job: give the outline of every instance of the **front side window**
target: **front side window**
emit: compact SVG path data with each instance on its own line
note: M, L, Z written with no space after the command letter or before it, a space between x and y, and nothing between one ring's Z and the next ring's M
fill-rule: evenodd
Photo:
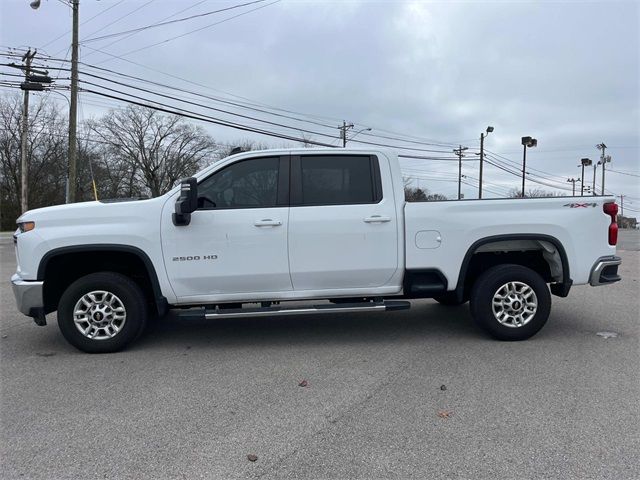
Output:
M302 185L302 196L301 201L302 205L320 205L351 204L374 203L378 201L374 178L374 168L377 168L370 156L359 156L336 155L332 156L301 156L300 165Z
M279 157L268 157L241 161L231 165L215 173L201 182L198 186L198 208L202 209L223 208L255 208L272 207L277 205L278 191Z

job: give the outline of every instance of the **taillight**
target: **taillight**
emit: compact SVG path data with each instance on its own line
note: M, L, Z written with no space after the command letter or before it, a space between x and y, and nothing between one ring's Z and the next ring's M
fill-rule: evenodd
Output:
M616 203L612 202L610 203L605 203L603 206L603 210L605 214L609 215L611 219L611 223L608 229L608 239L609 245L615 246L617 244L618 232L617 218L616 218L618 211L618 207Z

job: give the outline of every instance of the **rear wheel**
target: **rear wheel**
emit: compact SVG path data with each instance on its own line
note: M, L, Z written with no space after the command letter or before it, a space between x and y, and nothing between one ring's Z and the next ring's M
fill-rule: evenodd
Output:
M492 267L477 279L471 291L470 304L472 316L479 326L496 339L514 341L527 339L536 334L545 324L549 316L551 305L551 298L549 290L543 278L533 270L519 265L507 264Z
M72 283L61 296L58 307L58 325L65 339L75 347L87 353L103 353L114 352L122 349L141 334L145 326L147 317L146 299L140 287L128 277L114 272L99 272L84 276Z

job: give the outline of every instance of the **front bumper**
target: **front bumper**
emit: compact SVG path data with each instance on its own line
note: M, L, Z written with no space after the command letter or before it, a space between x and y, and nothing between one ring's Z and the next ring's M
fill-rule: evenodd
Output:
M621 278L618 274L618 267L622 261L620 257L614 256L608 256L606 257L602 257L598 259L592 268L589 281L591 286L599 286L617 282L621 280Z
M23 280L18 274L14 274L11 278L12 287L18 309L22 313L33 318L39 326L46 324L44 314L43 287L43 281L31 281Z

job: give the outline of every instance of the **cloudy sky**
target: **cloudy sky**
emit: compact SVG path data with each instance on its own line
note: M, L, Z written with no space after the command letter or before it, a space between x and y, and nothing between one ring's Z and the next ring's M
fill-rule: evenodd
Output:
M344 120L356 124L350 135L370 126L354 139L403 147L402 153L437 158L402 160L407 172L420 186L452 196L457 192L457 163L451 160L453 146L461 144L470 148L462 170L466 176L463 191L467 199L477 195L479 135L489 124L496 129L485 141L492 163L485 166L485 187L493 197L519 185L519 179L502 169L518 172L522 159L521 135L537 137L538 147L527 151L528 187L570 187L566 180L580 175L580 158L599 159L596 144L604 141L612 158L605 185L609 192L628 195L625 205L640 212L640 74L640 2L458 1L422 2L416 1L190 0L80 0L81 70L105 77L80 76L101 86L81 85L105 92L104 86L216 118L287 135L338 144L338 124ZM43 0L39 10L29 8L29 0L1 0L1 47L36 47L53 58L69 58L71 15L63 0ZM218 141L230 143L250 137L276 147L292 142L203 123ZM97 117L121 102L83 92L80 103L80 118ZM120 35L132 29L231 7L221 12ZM216 111L212 107L253 117L249 119ZM67 102L57 94L48 96L65 106ZM111 80L147 90L132 90ZM586 170L590 185L593 169ZM66 84L64 71L58 84ZM163 86L144 83L145 78ZM151 91L172 97L156 97ZM199 103L185 105L180 99Z

